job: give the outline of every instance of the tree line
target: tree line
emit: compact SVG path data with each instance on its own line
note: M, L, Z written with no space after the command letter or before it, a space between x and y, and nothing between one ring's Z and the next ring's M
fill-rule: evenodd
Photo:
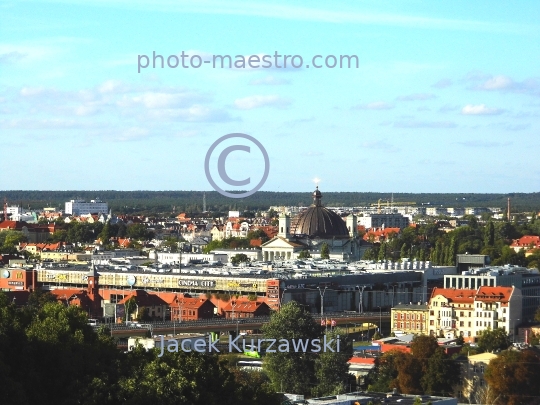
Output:
M370 260L397 260L404 258L423 260L430 260L434 265L449 266L455 265L456 254L484 254L490 256L493 265L511 264L539 268L540 264L540 253L536 252L526 257L524 251L516 251L509 246L513 240L525 235L535 235L540 236L540 219L533 218L529 221L518 222L497 221L490 219L483 223L473 216L467 216L463 218L468 221L467 225L460 226L449 232L440 229L441 225L439 221L433 221L413 227L404 228L400 234L389 235L387 239L375 244L366 254L364 258Z
M63 191L28 190L5 190L0 193L11 203L18 204L35 209L41 209L46 206L52 206L63 210L65 202L75 198L89 201L98 197L109 203L109 207L116 213L133 214L148 214L165 213L178 212L199 213L203 211L203 194L205 194L207 210L225 213L230 210L266 210L271 206L308 206L312 203L311 192L258 192L248 197L233 201L214 191L120 191L112 190L90 191L73 190ZM508 197L512 197L512 205L523 211L539 210L540 204L540 193L483 194L475 193L393 193L394 203L399 206L400 201L422 203L432 206L467 207L506 207ZM375 203L380 199L387 201L391 199L391 192L337 192L325 191L324 196L324 204L328 206L364 206Z

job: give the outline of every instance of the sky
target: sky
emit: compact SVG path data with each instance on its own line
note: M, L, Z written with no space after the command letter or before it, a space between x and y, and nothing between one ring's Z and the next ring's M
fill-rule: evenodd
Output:
M269 156L269 174L260 190L312 192L316 178L322 191L383 192L458 192L499 193L540 191L540 21L540 2L451 1L277 1L61 0L29 1L0 1L0 134L4 190L213 190L204 170L206 153L220 137L233 133L249 134L261 143ZM265 170L263 153L247 141L228 139L210 154L209 172L219 186L229 190L254 188ZM282 56L271 67L212 66L213 55L230 55L233 62L270 55L275 62L274 54L291 55L285 68ZM218 153L226 147L240 144L250 147L250 151L232 151L225 160L226 174L236 181L250 178L247 187L230 187L218 177ZM184 51L186 67L173 67ZM153 68L153 53L164 56L164 67L158 57ZM343 55L356 56L349 68Z

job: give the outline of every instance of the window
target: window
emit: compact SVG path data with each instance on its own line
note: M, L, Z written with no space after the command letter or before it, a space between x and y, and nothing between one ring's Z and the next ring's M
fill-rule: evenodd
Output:
M396 313L394 313L394 319L398 319L398 314Z
M430 320L430 326L434 326L434 320Z
M416 329L419 330L420 330L420 323L417 323L416 325Z
M411 314L407 313L407 318L405 319L409 320L410 319L410 315Z

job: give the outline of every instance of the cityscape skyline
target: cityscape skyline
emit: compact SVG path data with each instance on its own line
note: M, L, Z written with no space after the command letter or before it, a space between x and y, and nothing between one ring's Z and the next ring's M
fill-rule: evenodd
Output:
M246 133L258 139L267 149L271 164L268 179L260 191L313 192L316 177L325 192L500 193L539 191L540 162L527 156L540 145L537 134L540 122L540 92L537 12L540 4L527 0L518 6L490 2L434 4L412 1L393 3L340 1L332 4L302 1L292 5L279 1L268 3L161 1L150 4L140 1L45 0L1 3L4 23L0 27L0 137L5 153L3 190L212 190L204 174L204 155L215 140L228 133ZM306 63L315 55L356 55L359 68L232 68L189 68L137 69L138 54L151 55L153 51L166 57L184 52L206 59L214 55L300 55ZM232 178L243 179L249 167L254 179L261 170L260 155L234 152L226 162ZM527 162L516 170L512 162Z

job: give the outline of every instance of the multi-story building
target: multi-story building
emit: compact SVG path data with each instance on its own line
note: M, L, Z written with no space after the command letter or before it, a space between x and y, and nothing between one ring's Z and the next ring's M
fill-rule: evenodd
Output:
M372 228L379 228L383 227L388 228L398 228L403 229L409 226L410 221L408 216L403 215L398 213L376 213L357 218L357 224L363 226L367 229Z
M392 332L397 335L406 334L428 334L428 328L429 310L428 305L420 304L414 304L400 304L393 307L391 311Z
M444 275L444 288L469 289L477 289L484 286L495 287L514 287L520 290L523 297L522 302L521 313L516 317L523 322L533 321L536 310L540 305L540 273L537 269L531 270L516 266L508 265L500 267L489 267L471 268L467 271L463 271L458 275ZM458 255L458 273L463 263L459 260L463 260L468 257L482 259L482 255Z
M467 289L447 289L437 288L433 290L429 306L429 334L439 336L444 336L448 338L462 336L466 342L472 342L487 329L500 328L515 336L514 328L520 323L521 305L522 299L520 290L514 287L489 287L483 286L477 290Z
M429 304L429 331L430 335L452 337L461 336L467 341L473 341L475 336L474 321L474 300L475 290L434 288Z
M448 213L447 209L442 207L427 207L426 210L426 215L430 216L447 215Z
M491 329L500 328L508 332L512 336L512 340L515 340L515 328L521 322L522 304L522 300L521 291L514 287L480 287L475 296L475 333L478 337L487 328Z
M496 354L490 353L482 353L480 354L468 356L465 361L461 362L461 385L457 394L460 399L464 400L460 402L479 403L488 403L489 398L486 397L487 391L487 383L484 377L485 371L491 360L498 357Z
M108 214L108 204L97 199L86 202L82 200L72 200L65 203L65 215L75 215L77 216L89 214Z

